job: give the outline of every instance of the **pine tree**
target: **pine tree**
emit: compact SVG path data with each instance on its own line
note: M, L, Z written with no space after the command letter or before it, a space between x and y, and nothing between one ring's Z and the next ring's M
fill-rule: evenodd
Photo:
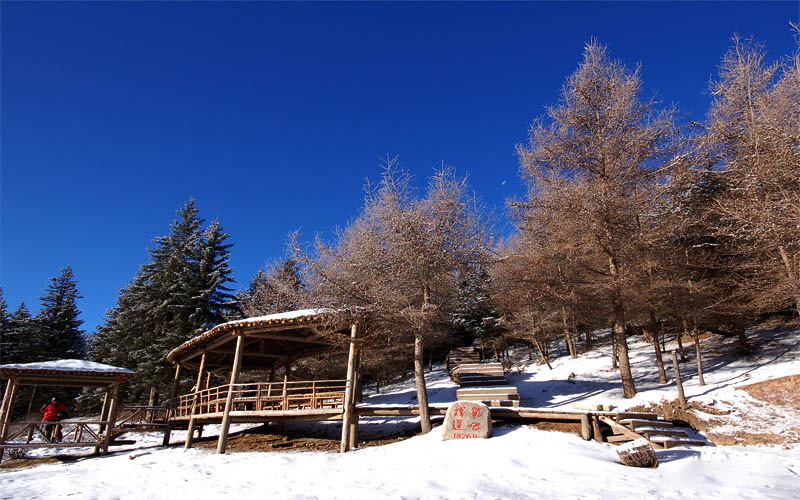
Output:
M242 313L248 317L252 317L298 309L304 306L305 302L303 297L305 289L299 266L296 261L290 258L286 258L280 262L271 264L265 269L260 269L251 279L247 290L239 295L238 300Z
M7 340L7 335L10 331L11 317L7 309L7 304L4 298L2 287L0 287L0 364L4 363L4 354L6 350L5 344Z
M65 359L79 359L85 357L85 349L84 332L80 328L83 322L78 317L80 313L77 306L77 299L82 298L79 294L72 270L68 265L62 271L60 276L51 279L44 296L40 297L41 307L37 319L41 329L40 344L41 349L40 356L42 360Z
M171 224L169 234L155 239L155 247L149 250L150 262L142 266L132 282L120 291L116 306L108 312L104 323L95 334L91 348L92 359L135 369L140 376L131 386L132 398L144 398L152 385L166 393L172 380L173 368L165 359L168 352L184 342L223 321L232 304L232 296L226 285L233 281L229 264L229 237L215 220L206 229L194 201L190 199L177 213L177 219Z
M9 317L3 332L2 342L0 346L0 363L4 364L17 363L25 363L39 361L38 352L38 329L36 320L32 318L29 310L23 300L15 312Z

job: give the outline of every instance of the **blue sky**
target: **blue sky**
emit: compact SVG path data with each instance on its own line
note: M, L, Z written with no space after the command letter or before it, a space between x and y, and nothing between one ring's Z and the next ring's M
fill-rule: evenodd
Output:
M177 209L192 196L206 219L218 217L233 237L232 261L239 288L265 263L282 255L286 233L299 228L307 239L347 223L362 207L364 179L380 176L379 158L391 153L421 184L442 161L469 175L473 189L502 215L504 199L524 193L513 148L525 139L531 121L557 100L563 80L577 67L584 43L593 36L609 46L611 54L631 66L641 62L646 94L677 105L685 118L702 120L710 102L706 88L735 31L765 43L772 59L796 50L789 22L800 18L800 2L787 2L637 3L335 3L1 2L0 16L0 282L11 311L23 300L35 312L48 279L70 264L78 280L85 328L92 332L123 287L146 260L152 238L166 233Z

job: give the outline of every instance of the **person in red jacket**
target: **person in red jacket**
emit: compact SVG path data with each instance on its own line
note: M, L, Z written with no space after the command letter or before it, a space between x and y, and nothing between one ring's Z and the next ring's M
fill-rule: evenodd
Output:
M63 438L60 425L58 424L67 408L65 404L61 402L55 397L53 397L50 402L42 406L40 410L43 414L43 422L46 422L43 426L44 433L51 442L60 442Z

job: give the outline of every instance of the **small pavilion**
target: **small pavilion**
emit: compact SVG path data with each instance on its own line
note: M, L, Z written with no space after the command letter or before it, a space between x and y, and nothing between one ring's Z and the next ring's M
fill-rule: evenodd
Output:
M117 412L120 384L135 375L134 371L127 369L83 360L68 359L34 363L0 365L0 379L8 379L0 411L0 461L6 448L63 447L95 447L96 451L107 453ZM43 431L41 419L14 423L15 429L12 433L12 412L20 387L26 385L52 387L93 387L105 389L105 396L99 420L62 420L59 425L66 430L64 442L53 443L48 440ZM44 441L31 442L36 435L43 436Z
M196 427L214 423L221 423L217 453L225 453L230 424L297 420L308 421L343 420L340 451L345 452L354 447L357 437L358 416L355 412L355 389L359 370L358 339L360 324L355 316L328 309L306 309L228 322L221 324L176 348L168 354L167 360L176 365L172 408L169 420L171 425L188 427L185 447L191 447ZM348 350L347 377L343 380L288 381L292 363L306 356ZM178 385L182 369L197 370L196 383L190 393L178 395ZM240 374L245 371L269 373L262 382L240 383ZM230 383L210 388L211 373L229 372ZM274 381L275 369L284 367L283 381Z

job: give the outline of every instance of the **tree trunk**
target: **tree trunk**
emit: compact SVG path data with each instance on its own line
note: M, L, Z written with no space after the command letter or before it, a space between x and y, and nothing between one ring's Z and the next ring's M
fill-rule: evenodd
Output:
M620 290L616 288L617 284L615 282L615 287L612 292L612 303L614 319L614 338L619 360L620 373L624 396L626 398L632 398L636 395L636 391L631 369L628 353L627 341L625 331L624 305ZM614 281L618 281L619 274L618 265L613 257L609 259L609 268L611 277Z
M744 355L747 355L751 353L751 351L746 335L746 330L740 322L736 322L734 326L738 339L740 352Z
M618 368L618 346L614 337L614 328L612 325L612 340L611 338L612 346L612 369L617 370Z
M676 334L676 339L678 344L680 356L681 358L680 362L685 362L687 361L684 348L682 341L682 337L689 334L688 321L684 318L682 318L683 331Z
M701 353L699 333L695 325L694 332L694 337L696 354L696 358L698 373L699 385L703 386L705 385L703 373L703 367Z
M650 307L648 308L650 323L650 329L651 331L653 344L656 356L656 360L659 374L658 384L667 384L667 378L663 362L660 343L659 340L659 326L655 316L654 310Z
M786 249L783 245L779 245L778 248L780 255L786 269L788 277L793 288L798 288L798 278L796 270ZM794 296L796 312L800 315L800 293L797 293L795 297Z
M552 370L552 367L549 361L548 357L545 353L541 345L535 337L533 341L540 355L550 370Z
M585 339L585 346L587 351L589 351L593 349L593 344L592 331L590 326L586 326Z
M572 359L577 358L576 350L572 339L568 325L566 307L562 305L561 309L562 315L562 319L563 331L568 350Z
M414 351L415 382L421 422L421 432L424 434L430 432L432 427L429 413L427 393L424 370L423 355L423 338L421 334L415 334Z

